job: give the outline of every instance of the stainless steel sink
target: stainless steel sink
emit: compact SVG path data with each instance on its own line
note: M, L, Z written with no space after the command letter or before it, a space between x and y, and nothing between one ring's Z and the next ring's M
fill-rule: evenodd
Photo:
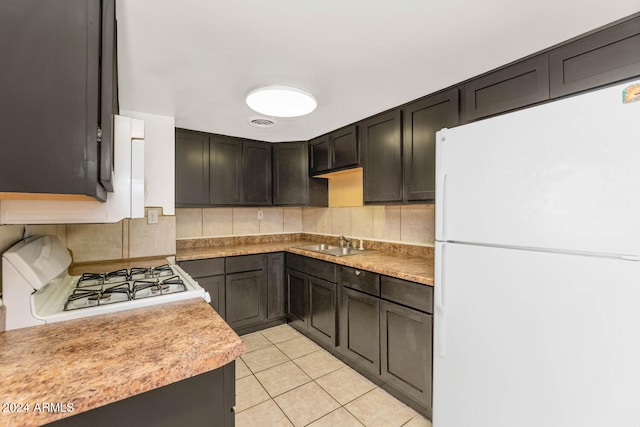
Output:
M305 246L301 246L298 248L312 251L321 252L323 253L328 250L339 249L341 248L339 246L331 245L323 243L318 243L320 244L316 244Z
M321 243L323 244L316 244L298 247L298 248L316 252L334 256L338 257L366 253L375 252L367 249L362 250L350 247L343 247L332 245Z

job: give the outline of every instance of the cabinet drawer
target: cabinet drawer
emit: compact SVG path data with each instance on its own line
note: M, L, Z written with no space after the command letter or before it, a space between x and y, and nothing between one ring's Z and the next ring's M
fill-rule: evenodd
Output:
M194 278L199 278L224 274L225 262L225 258L213 258L210 259L182 261L178 263L188 274Z
M265 265L265 254L257 254L255 255L250 255L231 257L226 257L226 274L250 271L263 269Z
M380 278L379 274L344 266L340 266L339 276L340 284L347 287L361 291L374 296L380 296Z
M337 277L336 266L335 264L298 255L292 254L287 254L287 267L297 270L306 274L326 280L335 283L337 282Z
M381 281L381 298L395 302L419 310L429 313L433 313L433 287L386 276L382 276Z

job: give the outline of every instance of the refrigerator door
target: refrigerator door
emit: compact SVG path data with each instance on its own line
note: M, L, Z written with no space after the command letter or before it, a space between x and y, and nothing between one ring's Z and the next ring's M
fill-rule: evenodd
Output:
M436 250L433 422L434 427L527 427L552 426L556 427L621 426L638 425L638 385L640 381L640 341L637 334L640 321L640 263L616 259L446 243L438 243Z
M436 239L442 241L474 242L506 246L525 247L640 256L640 135L637 128L640 118L640 102L622 104L622 93L631 83L621 85L439 132L437 146Z

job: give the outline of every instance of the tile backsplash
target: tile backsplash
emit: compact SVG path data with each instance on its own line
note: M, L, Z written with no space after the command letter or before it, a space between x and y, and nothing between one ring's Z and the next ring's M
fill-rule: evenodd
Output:
M202 208L176 209L176 234L178 239L189 239L205 237L221 237L264 234L295 233L311 233L335 235L345 235L359 238L425 245L433 245L435 233L434 205L421 204L417 205L316 208ZM260 210L263 219L258 219Z
M116 223L108 224L80 224L58 225L27 225L29 232L33 235L42 235L46 234L55 235L65 244L72 254L74 263L156 256L175 255L176 217L160 215L157 224L147 224L147 218L131 219L125 219Z

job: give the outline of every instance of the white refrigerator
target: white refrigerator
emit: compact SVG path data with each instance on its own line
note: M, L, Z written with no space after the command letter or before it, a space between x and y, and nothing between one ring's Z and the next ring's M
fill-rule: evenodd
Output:
M623 103L623 92L635 82L627 83L439 132L437 138L437 161L433 427L606 427L640 426L640 102Z

